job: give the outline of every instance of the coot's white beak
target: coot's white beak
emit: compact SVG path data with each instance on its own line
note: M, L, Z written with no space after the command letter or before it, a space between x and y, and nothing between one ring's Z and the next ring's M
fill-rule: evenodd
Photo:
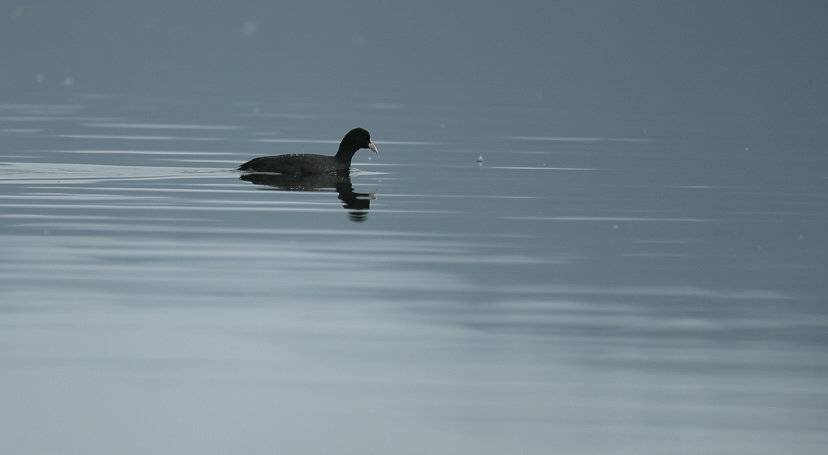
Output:
M370 150L376 154L378 154L378 149L376 145L372 142L369 142L368 147Z

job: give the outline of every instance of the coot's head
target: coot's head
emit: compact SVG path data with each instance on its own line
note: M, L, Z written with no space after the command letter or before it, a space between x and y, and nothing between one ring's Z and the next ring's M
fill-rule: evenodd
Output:
M366 130L362 128L354 128L345 135L340 145L340 150L344 148L356 150L365 148L369 149L375 153L379 153L376 145L371 140L370 133Z

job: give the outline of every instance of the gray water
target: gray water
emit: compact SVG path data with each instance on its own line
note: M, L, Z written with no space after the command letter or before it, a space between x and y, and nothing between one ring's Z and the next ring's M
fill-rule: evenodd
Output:
M828 239L828 76L828 10L821 2L475 2L268 2L82 2L6 2L0 6L0 394L0 454L273 454L487 454L823 454L828 443ZM359 125L369 130L381 153L358 152L350 179L253 179L233 170L251 157L285 153L333 153L344 132Z
M381 149L379 156L359 152L351 179L356 207L345 208L333 183L298 191L243 181L233 167L258 153L333 151L349 117L343 109L301 101L211 103L65 94L34 103L2 105L0 192L3 261L0 266L1 448L4 453L322 453L547 453L551 450L594 453L820 453L827 442L826 337L826 165L823 135L800 138L801 153L793 155L771 137L729 137L726 132L623 127L590 135L561 134L535 120L555 113L502 107L485 112L433 105L368 103L359 108Z

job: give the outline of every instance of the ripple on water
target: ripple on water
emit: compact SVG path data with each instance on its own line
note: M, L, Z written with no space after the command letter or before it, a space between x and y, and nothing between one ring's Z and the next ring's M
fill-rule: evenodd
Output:
M234 153L230 152L208 151L201 150L197 151L187 150L189 151L177 150L100 150L82 149L80 150L55 150L50 152L59 153L89 155L150 155L171 156L178 155L213 156L230 155Z
M130 141L134 140L139 141L194 141L207 142L224 140L224 138L218 137L183 136L155 135L114 135L92 134L60 134L58 137L70 139L93 139Z
M651 142L652 138L636 137L602 137L580 136L512 136L510 139L522 141L545 142L609 142L632 143L640 143Z
M228 176L237 174L227 169L195 168L167 166L163 167L153 166L130 166L64 163L2 163L0 167L0 184L23 184L94 183L115 180L149 180L191 178L204 178L210 176Z
M243 127L235 125L220 125L198 124L184 124L162 123L138 123L116 122L91 122L89 123L84 123L83 126L95 128L139 129L179 130L239 130Z
M562 171L596 171L601 169L595 168L571 167L558 167L536 166L485 166L485 168L491 169L514 170L539 170Z

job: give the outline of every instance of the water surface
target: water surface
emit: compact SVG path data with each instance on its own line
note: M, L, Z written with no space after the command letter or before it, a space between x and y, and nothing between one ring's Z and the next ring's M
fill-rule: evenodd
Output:
M828 172L824 133L783 126L776 130L695 123L691 118L605 117L588 124L565 123L553 108L499 105L481 108L381 99L359 103L357 116L337 102L326 104L300 99L223 101L94 95L49 95L0 105L0 402L0 451L7 453L330 453L545 453L821 453L828 442L826 267ZM367 127L382 150L378 158L360 151L348 181L243 180L233 167L257 155L283 153L332 153L342 133L355 126Z

